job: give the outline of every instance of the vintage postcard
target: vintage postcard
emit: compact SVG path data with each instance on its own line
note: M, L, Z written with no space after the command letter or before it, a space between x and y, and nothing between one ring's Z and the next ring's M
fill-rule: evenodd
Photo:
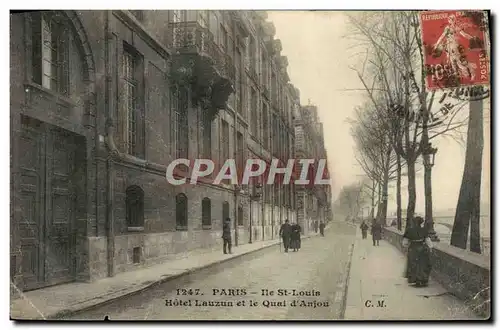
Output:
M362 11L124 10L75 10L13 11L10 15L10 316L12 320L209 320L331 320L389 321L394 320L487 320L491 317L490 116L490 11L484 10Z

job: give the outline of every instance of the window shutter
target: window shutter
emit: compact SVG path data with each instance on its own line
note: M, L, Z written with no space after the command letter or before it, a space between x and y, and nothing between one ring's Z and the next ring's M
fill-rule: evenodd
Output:
M42 33L41 31L42 27L41 17L41 13L35 13L30 16L32 33L31 32L32 50L32 76L33 82L42 85Z
M175 158L177 157L178 141L177 126L179 121L178 114L178 105L177 88L174 84L170 89L170 101L171 123L171 140L172 154Z
M70 34L65 25L61 25L60 31L58 31L60 40L59 59L59 64L58 62L60 73L58 79L60 83L59 92L65 95L70 95L70 57L71 43Z

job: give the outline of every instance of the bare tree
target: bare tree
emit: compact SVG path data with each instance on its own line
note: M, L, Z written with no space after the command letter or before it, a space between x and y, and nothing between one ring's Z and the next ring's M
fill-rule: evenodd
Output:
M355 119L350 120L351 126L351 134L356 144L357 154L355 158L369 179L377 185L379 202L378 203L377 217L378 221L385 223L387 215L387 199L389 182L398 178L395 174L397 171L397 154L393 150L390 140L389 132L371 104L367 103L363 108L357 108L355 115ZM372 201L372 209L374 204L375 186L371 189ZM372 187L365 185L369 188Z
M369 202L369 198L364 187L364 182L353 183L353 184L342 187L336 202L334 203L337 211L342 214L351 218L357 218L360 212L365 205Z
M416 13L408 12L371 12L367 13L349 15L350 21L355 30L354 35L358 41L364 41L361 45L365 47L365 58L361 69L354 68L377 113L384 121L386 129L390 132L391 144L396 154L406 162L408 181L408 196L407 219L411 219L414 214L416 202L416 171L417 161L423 150L430 140L438 136L458 132L460 128L466 126L466 118L460 118L459 113L460 107L447 107L442 116L434 116L431 110L435 104L435 93L427 93L425 86L425 72L423 68L423 53ZM426 205L431 198L430 193L430 180L425 180L426 188ZM427 207L426 218L432 217ZM430 170L426 167L426 175L430 175Z

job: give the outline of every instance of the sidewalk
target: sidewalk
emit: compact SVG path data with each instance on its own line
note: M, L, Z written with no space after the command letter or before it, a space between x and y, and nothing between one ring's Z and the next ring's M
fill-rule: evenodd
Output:
M427 288L416 288L408 285L403 275L406 260L404 255L388 242L383 240L380 241L380 246L374 248L370 235L363 241L358 233L353 253L348 283L348 291L344 319L349 320L451 320L482 319L468 309L464 303L450 294L440 285L431 278Z
M242 245L233 248L233 254L224 255L220 249L212 249L192 251L185 254L183 258L171 260L164 263L132 271L117 274L115 277L102 279L91 283L85 283L77 282L50 287L32 291L21 293L21 298L10 302L11 309L10 318L15 319L54 319L112 301L146 289L151 286L177 278L217 264L255 252L278 244L280 240L267 240ZM306 236L302 239L317 236L316 232Z

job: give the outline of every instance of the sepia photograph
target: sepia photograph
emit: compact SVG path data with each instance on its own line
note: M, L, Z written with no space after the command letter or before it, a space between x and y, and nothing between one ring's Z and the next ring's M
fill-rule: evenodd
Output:
M9 15L10 149L10 321L30 321L438 321L488 321L492 319L491 260L492 252L491 151L491 11L487 9L463 10L247 10L199 9L11 10Z

